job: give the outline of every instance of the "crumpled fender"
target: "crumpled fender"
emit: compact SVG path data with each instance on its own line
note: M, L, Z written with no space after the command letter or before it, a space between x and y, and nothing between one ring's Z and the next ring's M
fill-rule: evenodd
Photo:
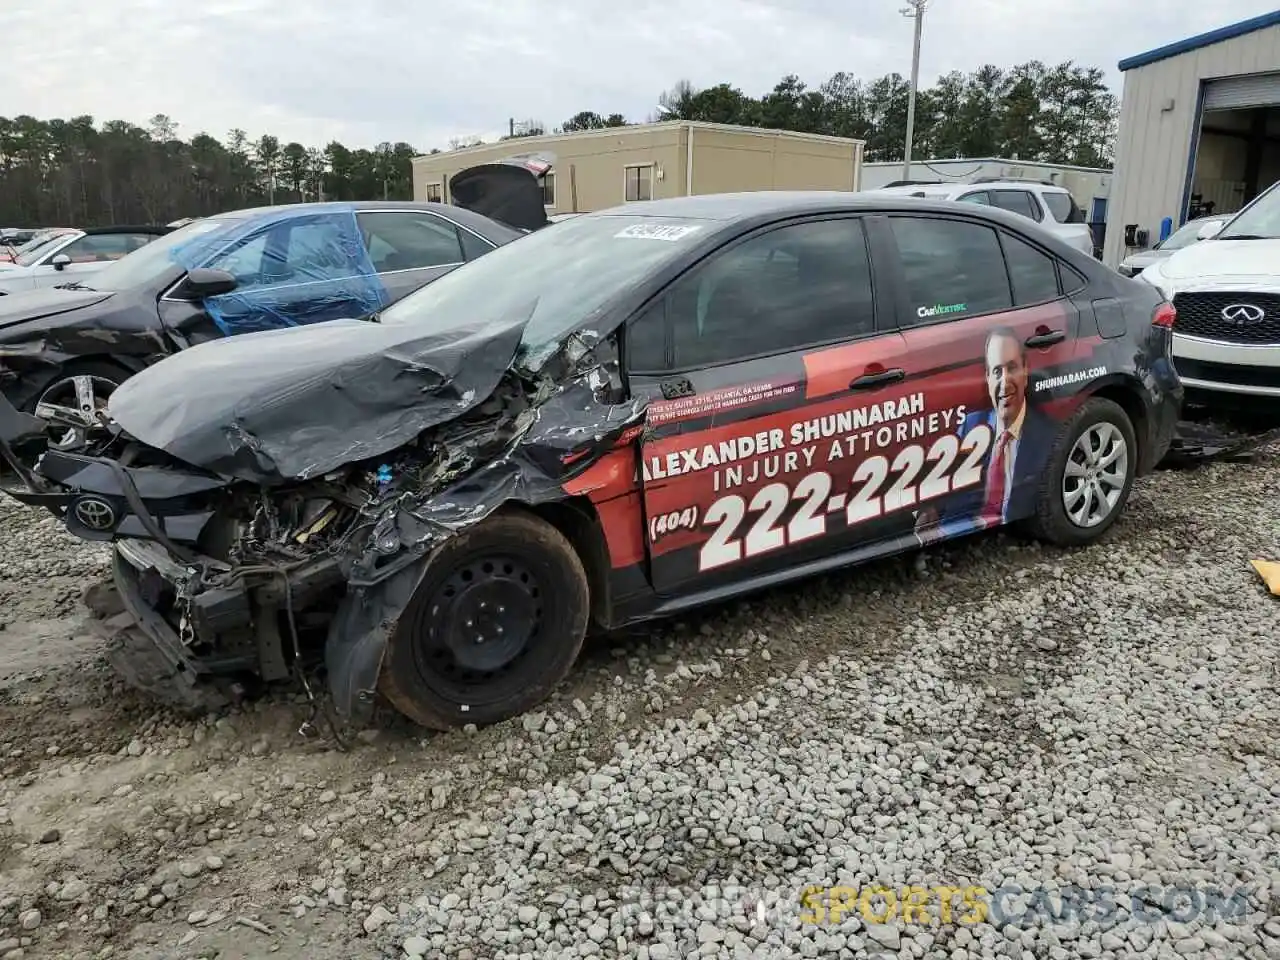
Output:
M331 622L326 645L325 658L331 696L338 714L358 724L367 723L371 715L383 660L392 632L427 570L429 556L421 556L388 578L373 586L351 589Z
M566 484L597 461L602 452L631 441L644 423L648 403L640 399L601 405L602 416L588 429L581 424L581 412L608 383L606 372L598 366L563 387L521 416L522 426L503 452L480 451L481 438L474 439L481 464L438 489L405 493L393 497L385 506L372 538L386 536L398 543L395 555L380 555L371 545L350 570L348 594L331 624L325 653L330 689L338 715L359 722L366 721L374 703L385 654L399 620L425 576L434 551L446 540L472 527L507 505L533 506L567 499Z

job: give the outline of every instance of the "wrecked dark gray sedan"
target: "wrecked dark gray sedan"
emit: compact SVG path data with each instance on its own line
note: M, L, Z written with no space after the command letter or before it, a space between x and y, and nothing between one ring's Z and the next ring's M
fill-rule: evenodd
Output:
M192 347L136 374L110 397L106 440L93 452L48 451L17 497L53 509L80 538L114 542L114 577L91 592L113 663L136 685L196 710L320 667L339 715L359 721L380 696L418 723L437 728L498 722L539 704L570 671L590 627L606 630L1001 524L1022 523L1050 542L1083 546L1101 537L1123 511L1132 483L1168 450L1183 391L1168 357L1173 309L1152 287L1122 278L1011 213L976 206L834 194L777 192L652 201L572 218L486 254L370 318L237 336ZM40 423L0 403L0 453Z

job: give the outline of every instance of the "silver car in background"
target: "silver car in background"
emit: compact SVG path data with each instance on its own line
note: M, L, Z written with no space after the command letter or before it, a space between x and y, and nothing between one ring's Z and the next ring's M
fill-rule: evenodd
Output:
M1151 249L1140 251L1130 255L1119 264L1118 271L1124 276L1135 277L1152 264L1170 256L1176 251L1200 241L1199 232L1206 225L1212 223L1223 223L1235 216L1234 212L1227 214L1215 214L1190 220L1164 240L1156 243Z

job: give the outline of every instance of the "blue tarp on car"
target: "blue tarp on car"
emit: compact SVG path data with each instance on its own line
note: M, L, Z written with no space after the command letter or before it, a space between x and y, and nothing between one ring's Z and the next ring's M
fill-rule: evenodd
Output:
M340 203L313 204L305 208L264 212L195 237L171 251L172 260L189 270L202 267L226 270L239 282L235 291L205 298L202 305L225 335L229 335L365 316L383 309L389 301L386 289L376 272L361 235L354 205Z

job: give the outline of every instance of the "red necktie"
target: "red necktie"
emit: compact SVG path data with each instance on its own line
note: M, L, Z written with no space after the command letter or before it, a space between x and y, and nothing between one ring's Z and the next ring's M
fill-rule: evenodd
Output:
M980 516L987 525L1001 522L1006 488L1006 454L1013 435L1006 429L1000 435L988 469L986 488L986 499Z

